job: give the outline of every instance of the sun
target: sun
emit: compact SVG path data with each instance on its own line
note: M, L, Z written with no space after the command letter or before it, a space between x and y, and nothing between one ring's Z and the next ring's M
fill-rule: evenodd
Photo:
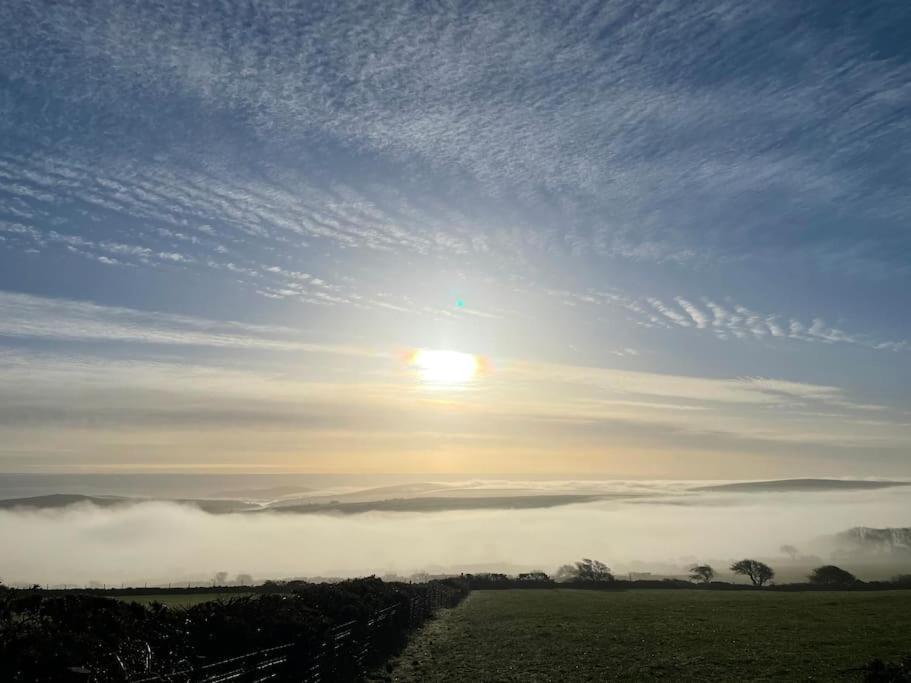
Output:
M465 384L472 380L478 373L481 367L480 359L475 355L449 350L416 349L410 356L409 363L417 369L423 381L434 384L457 385Z

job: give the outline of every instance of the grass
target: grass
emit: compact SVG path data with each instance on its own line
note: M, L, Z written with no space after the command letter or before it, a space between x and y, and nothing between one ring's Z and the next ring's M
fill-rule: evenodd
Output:
M420 631L393 665L393 681L525 681L667 680L671 681L858 680L863 676L857 669L873 658L894 659L911 652L911 591L778 593L665 590L602 592L577 590L474 591L460 607L447 611Z
M232 592L212 592L208 593L168 593L141 595L114 595L110 597L126 602L135 602L146 605L156 601L170 607L189 607L200 603L218 600L227 600L246 596L250 593Z

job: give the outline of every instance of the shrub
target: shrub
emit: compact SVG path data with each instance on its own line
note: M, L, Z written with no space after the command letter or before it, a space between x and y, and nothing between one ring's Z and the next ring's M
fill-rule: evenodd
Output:
M468 593L467 583L457 580L434 581L426 584L387 583L372 577L331 584L294 583L295 592L236 597L225 601L204 602L185 609L170 609L156 602L146 606L88 594L51 595L36 591L0 590L0 681L37 683L66 680L69 671L77 666L95 680L121 680L154 673L164 675L189 666L217 661L274 646L295 643L295 651L312 658L329 627L355 621L354 631L359 639L366 622L382 609L398 606L393 620L385 622L382 637L370 639L365 658L371 663L388 656L404 644L406 634L440 606L454 606Z
M849 586L859 583L858 579L851 573L834 565L824 565L814 569L808 577L809 582L816 585L835 586Z

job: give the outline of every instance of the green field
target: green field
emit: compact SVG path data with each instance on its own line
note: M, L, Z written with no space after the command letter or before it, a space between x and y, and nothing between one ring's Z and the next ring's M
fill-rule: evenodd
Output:
M249 593L230 592L226 593L218 592L208 593L176 593L137 595L114 595L110 597L126 602L135 602L145 605L154 602L158 602L170 607L187 607L204 602L242 597L249 595Z
M687 590L635 590L616 592L573 590L474 591L462 605L443 614L420 631L394 664L393 681L533 681L668 680L672 681L859 680L863 675L855 669L873 658L896 659L911 652L911 591L867 592L734 592Z

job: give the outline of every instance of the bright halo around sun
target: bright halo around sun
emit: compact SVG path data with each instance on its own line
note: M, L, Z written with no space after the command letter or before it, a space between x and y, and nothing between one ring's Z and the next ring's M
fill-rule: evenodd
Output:
M482 360L476 355L448 350L417 349L409 355L409 364L416 368L422 380L429 384L457 386L466 384L476 377L482 368Z

